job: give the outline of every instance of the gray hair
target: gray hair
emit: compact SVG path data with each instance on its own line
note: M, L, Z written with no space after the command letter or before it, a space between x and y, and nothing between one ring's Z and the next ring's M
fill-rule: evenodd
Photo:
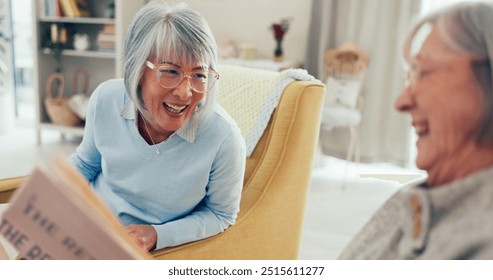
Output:
M493 145L493 76L491 66L491 62L493 58L493 3L479 2L463 2L433 13L423 18L414 26L404 42L404 57L409 62L412 56L412 44L418 32L426 25L430 24L436 27L440 35L444 41L452 50L468 55L478 60L472 64L474 76L478 85L481 90L483 101L483 108L482 117L477 129L477 143Z
M192 10L184 3L175 4L162 0L154 0L147 4L137 12L128 28L124 45L124 81L127 92L137 108L141 112L146 112L139 83L145 70L145 61L156 59L160 61L171 58L190 64L196 62L214 68L217 63L217 45L214 37L205 19L198 13ZM206 93L205 102L201 102L198 109L189 120L194 126L212 112L215 103L217 82L214 87Z

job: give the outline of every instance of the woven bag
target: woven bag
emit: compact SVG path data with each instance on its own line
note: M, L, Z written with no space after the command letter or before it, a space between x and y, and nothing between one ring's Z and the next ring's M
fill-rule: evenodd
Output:
M63 74L59 73L52 73L48 78L45 87L46 94L44 102L47 113L52 123L60 125L69 126L77 126L81 123L81 119L71 110L68 104L68 98L63 96L64 86L65 82ZM55 80L59 80L56 97L52 95L53 84Z

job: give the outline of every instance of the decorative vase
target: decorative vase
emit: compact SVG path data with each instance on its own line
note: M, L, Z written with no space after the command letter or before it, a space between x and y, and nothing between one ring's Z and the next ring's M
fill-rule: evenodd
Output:
M283 53L282 44L282 40L276 40L276 47L274 51L274 61L282 61L283 59Z
M90 47L90 39L88 34L82 33L76 33L73 37L73 46L75 50L80 51L85 51L89 49Z

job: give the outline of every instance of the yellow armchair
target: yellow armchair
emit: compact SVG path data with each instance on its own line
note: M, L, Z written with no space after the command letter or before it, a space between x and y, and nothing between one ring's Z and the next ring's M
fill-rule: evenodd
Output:
M317 144L325 89L323 84L315 81L294 81L286 87L264 133L257 144L251 156L247 159L244 186L239 213L236 224L219 234L209 238L174 247L157 250L152 254L155 259L265 259L298 259L306 199L312 166ZM0 180L0 203L7 202L10 196L23 178Z
M8 201L15 190L22 181L23 177L14 177L16 178L11 178L0 180L0 203L4 203L8 202Z

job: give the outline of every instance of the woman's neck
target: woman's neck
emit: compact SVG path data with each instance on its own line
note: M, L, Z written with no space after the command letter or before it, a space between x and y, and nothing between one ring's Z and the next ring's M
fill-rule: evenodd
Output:
M149 121L148 122L140 112L139 114L138 125L138 129L141 136L145 139L148 144L152 144L152 145L160 143L166 140L170 137L171 133L159 133Z
M458 180L478 171L489 167L493 167L493 147L482 145L475 145L468 147L463 147L459 153L453 158L448 159L446 163L438 167L428 169L428 184L432 187L438 187Z

